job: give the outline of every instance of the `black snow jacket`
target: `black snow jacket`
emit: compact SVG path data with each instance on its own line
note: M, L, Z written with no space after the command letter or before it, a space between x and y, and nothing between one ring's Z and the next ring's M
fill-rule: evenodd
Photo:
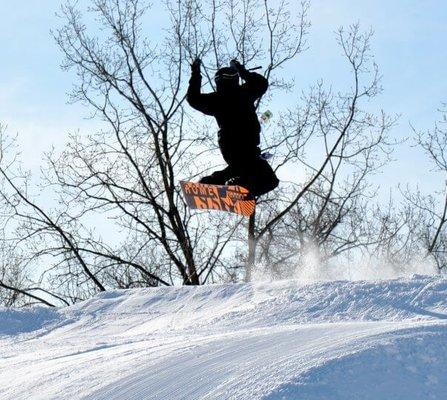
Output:
M268 87L268 80L259 74L244 70L239 73L244 82L231 90L219 91L205 94L201 93L201 72L192 72L187 93L187 101L195 109L207 115L214 116L219 127L219 145L223 156L227 163L231 163L236 158L259 155L260 134L260 125L254 103L259 98L265 93Z

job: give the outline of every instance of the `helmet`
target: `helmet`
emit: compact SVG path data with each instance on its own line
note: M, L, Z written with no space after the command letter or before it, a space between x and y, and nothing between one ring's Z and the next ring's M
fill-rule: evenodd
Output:
M239 85L239 77L238 73L234 68L228 67L220 68L216 73L214 78L218 91L224 91L229 89L231 90Z

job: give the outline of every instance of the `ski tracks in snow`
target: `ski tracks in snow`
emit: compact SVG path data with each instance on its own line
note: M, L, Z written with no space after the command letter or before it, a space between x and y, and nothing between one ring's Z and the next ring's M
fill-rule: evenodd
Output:
M208 341L197 343L192 342L192 348L187 351L180 351L159 360L149 368L141 368L137 371L85 398L102 400L123 399L259 399L281 393L288 383L293 383L298 376L320 368L330 361L347 357L364 351L374 346L392 343L394 338L401 336L405 332L430 329L431 324L397 323L354 323L309 325L304 327L294 326L254 330L213 338ZM293 399L298 397L293 396L288 398Z
M0 400L30 400L120 400L183 399L187 400L238 399L362 400L387 398L411 400L428 399L445 399L447 364L447 280L440 278L414 277L413 279L375 282L334 282L304 285L298 282L276 282L269 284L231 285L108 292L75 306L50 312L46 309L23 311L0 310Z

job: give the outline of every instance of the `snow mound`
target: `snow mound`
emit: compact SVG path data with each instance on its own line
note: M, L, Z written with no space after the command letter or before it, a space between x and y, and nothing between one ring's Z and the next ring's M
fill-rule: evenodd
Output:
M318 400L325 399L359 399L366 400L389 399L445 399L447 392L447 383L445 376L447 369L447 331L445 327L434 326L415 329L403 330L397 335L393 332L383 335L370 343L369 347L359 349L340 358L336 358L312 369L298 377L295 381L286 383L264 398L269 400L290 399Z
M372 282L346 281L305 284L297 281L109 291L74 306L52 310L37 307L30 310L0 310L0 399L313 399L359 399L402 398L409 400L426 398L444 399L447 387L444 377L447 369L447 279L422 276L412 278Z

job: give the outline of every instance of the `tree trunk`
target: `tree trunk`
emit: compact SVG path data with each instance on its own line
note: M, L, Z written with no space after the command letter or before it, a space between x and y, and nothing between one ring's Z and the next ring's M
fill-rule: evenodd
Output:
M245 279L246 282L250 282L252 278L252 274L255 262L256 256L256 250L257 240L255 236L255 229L256 211L249 217L248 232L248 255L246 264Z

